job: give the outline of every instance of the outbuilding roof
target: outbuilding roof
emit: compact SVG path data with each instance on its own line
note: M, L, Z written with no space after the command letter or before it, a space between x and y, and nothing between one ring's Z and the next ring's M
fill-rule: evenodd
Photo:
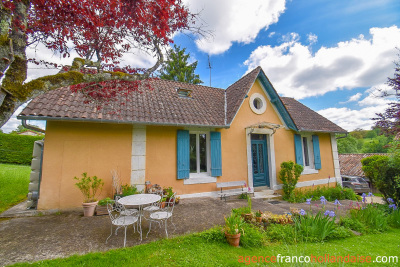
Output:
M41 120L67 120L118 123L134 123L168 125L202 126L215 127L229 127L255 81L259 79L270 96L272 102L277 108L288 127L297 131L347 132L340 127L292 98L279 97L261 68L257 67L225 90L217 88L158 79L150 81L150 89L146 89L139 92L131 92L126 95L121 95L111 102L99 109L97 103L87 103L85 96L80 92L72 92L69 87L60 88L41 95L31 101L19 115L18 119ZM183 97L177 93L181 90L190 92L190 97Z
M388 155L384 153L360 153L358 154L352 153L348 154L339 154L339 162L341 175L350 176L366 177L362 169L362 167L361 160L367 157L373 156L376 155Z

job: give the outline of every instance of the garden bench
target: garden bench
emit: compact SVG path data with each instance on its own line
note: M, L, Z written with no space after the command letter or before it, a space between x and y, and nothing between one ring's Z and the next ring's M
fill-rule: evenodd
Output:
M226 199L228 196L245 194L252 193L247 190L246 183L245 181L234 181L232 182L227 182L217 183L217 188L221 188L221 192L218 193L221 199L224 198L226 202ZM229 189L231 190L226 190L227 188L231 188L233 187L239 187L241 188Z

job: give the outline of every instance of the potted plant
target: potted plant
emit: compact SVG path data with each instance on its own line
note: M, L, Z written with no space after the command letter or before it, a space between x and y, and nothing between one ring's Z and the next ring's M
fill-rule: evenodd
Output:
M82 193L84 197L84 200L82 204L84 211L84 216L93 216L96 207L98 202L97 201L95 197L96 197L98 190L101 190L104 184L104 182L100 179L95 176L92 177L88 176L86 172L84 172L81 178L74 177L74 179L78 181L78 182L74 184L79 188Z
M108 214L107 205L109 203L113 204L115 201L108 197L101 200L99 200L96 209L96 215L106 215Z
M224 229L226 238L228 242L231 246L237 247L239 246L241 233L244 233L243 228L244 222L242 218L238 215L234 213L232 213L229 217L225 217L225 225Z
M250 196L248 199L248 206L243 209L243 211L242 216L243 216L245 221L248 222L250 222L252 220L253 216L252 211L251 213L252 204Z
M167 201L166 197L163 197L160 203L160 209L164 209L166 204L166 199Z
M175 200L175 204L179 204L180 200L180 197L176 197Z
M262 221L262 214L261 210L259 210L255 212L256 221L259 223L263 222Z

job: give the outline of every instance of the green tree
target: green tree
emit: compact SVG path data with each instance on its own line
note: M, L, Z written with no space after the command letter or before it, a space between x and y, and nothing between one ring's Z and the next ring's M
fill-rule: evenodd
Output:
M362 151L364 153L387 153L389 148L390 138L387 137L383 135L381 135L374 138L369 142L365 142L363 146Z
M338 152L339 154L348 153L359 153L358 144L358 140L354 137L352 135L348 135L346 138L342 138L337 140L337 144Z
M191 64L187 63L190 57L190 53L185 54L186 48L181 49L179 46L174 45L174 48L169 50L168 53L167 59L162 65L160 72L160 78L162 79L171 80L189 83L196 84L200 84L204 82L200 80L200 76L194 73L197 66L197 61Z

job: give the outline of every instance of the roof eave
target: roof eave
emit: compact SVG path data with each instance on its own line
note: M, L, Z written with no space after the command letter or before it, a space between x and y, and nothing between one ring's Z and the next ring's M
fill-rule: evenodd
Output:
M99 123L122 124L133 124L146 125L165 126L169 126L192 127L197 127L220 128L230 128L230 126L228 125L210 125L198 124L176 123L151 122L126 121L124 120L115 120L93 119L75 118L57 117L37 116L27 115L29 116L23 115L19 115L18 114L17 119L34 120L57 121L62 121L85 122L95 122Z

